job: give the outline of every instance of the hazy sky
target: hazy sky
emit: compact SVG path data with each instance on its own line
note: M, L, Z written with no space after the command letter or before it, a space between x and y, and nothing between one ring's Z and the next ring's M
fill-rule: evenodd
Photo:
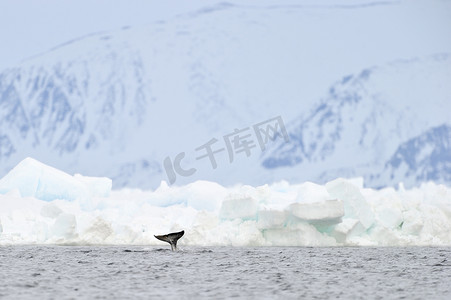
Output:
M46 51L51 48L72 39L81 37L94 32L114 30L128 25L135 26L153 22L157 20L166 19L179 14L189 12L207 6L222 2L224 0L191 0L187 1L177 0L78 0L0 0L0 70L10 66L14 66L24 59ZM371 3L371 0L366 1L350 0L308 0L304 1L290 0L231 0L227 2L244 4L261 5L272 3L291 3L307 5L342 5ZM446 23L451 25L451 5L446 5L446 12L443 11L443 5L433 5L439 3L444 3L448 0L429 1L425 0L405 0L408 1L421 2L431 11L435 7L438 11L429 14L439 17L439 21L431 19L433 23L439 23L446 27ZM417 28L412 28L412 34L422 29L420 24ZM445 15L449 15L449 21L443 21ZM447 30L442 27L440 31Z
M26 58L45 51L68 40L86 35L94 32L117 29L123 26L146 24L161 19L165 19L178 14L191 11L203 6L215 3L215 1L201 0L180 1L170 0L79 0L75 1L61 0L0 0L0 70L6 67L15 65Z

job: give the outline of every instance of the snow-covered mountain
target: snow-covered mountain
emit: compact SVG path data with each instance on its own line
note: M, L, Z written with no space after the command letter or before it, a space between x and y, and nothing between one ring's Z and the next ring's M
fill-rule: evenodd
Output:
M408 19L399 26L399 16L404 14L407 6L414 11L420 9L417 3L382 2L369 5L240 5L224 3L138 28L124 28L120 31L95 34L71 41L0 73L0 177L28 155L70 173L112 177L114 186L154 187L167 178L163 166L163 160L184 151L188 154L184 162L188 167L197 163L194 149L214 138L221 140L224 135L280 115L286 121L294 120L289 128L291 144L281 144L263 157L263 168L258 154L230 164L224 155L217 170L205 170L196 165L198 172L190 178L178 178L177 184L200 179L214 180L224 184L239 182L259 184L271 179L314 180L324 181L334 176L351 176L373 174L375 167L384 166L401 144L431 128L448 122L450 65L448 54L424 59L431 54L451 51L440 39L431 39L426 29L414 37L408 34L419 19ZM307 113L331 83L344 74L355 72L371 65L380 65L344 79L330 89L329 94L311 113ZM416 60L384 64L400 57L422 57ZM389 50L380 51L383 44L390 44ZM430 38L427 44L421 38ZM398 42L398 36L406 36Z
M95 156L112 156L124 150L125 146L122 141L142 124L148 111L149 96L141 58L132 51L119 55L116 51L112 50L100 56L96 51L89 52L82 58L64 56L68 60L58 60L52 64L44 62L25 64L21 67L3 72L0 76L0 124L2 141L0 155L1 164L8 162L8 158L26 155L42 155L48 159L62 159L66 165L78 164L78 156L90 152Z
M413 185L419 182L426 181L434 181L440 183L450 184L451 180L451 127L448 123L428 130L422 134L407 141L399 146L395 153L387 163L383 173L376 176L380 181L380 185L388 181L392 182L397 182L402 181L409 185Z
M331 87L326 97L314 107L311 112L300 117L289 125L291 143L281 143L264 158L263 164L266 168L280 170L278 177L313 179L319 181L329 180L337 176L364 176L368 185L375 186L393 184L403 181L410 185L429 180L450 183L449 154L451 114L451 55L442 54L425 59L408 60L395 62L386 66L366 69L356 75L347 76ZM383 171L389 175L379 174Z

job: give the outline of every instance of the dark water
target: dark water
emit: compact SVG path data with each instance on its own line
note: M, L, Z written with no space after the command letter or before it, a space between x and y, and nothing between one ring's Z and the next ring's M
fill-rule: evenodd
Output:
M137 246L127 247L23 246L0 247L0 299L102 299L199 298L285 298L321 299L330 298L363 299L388 299L395 298L418 299L451 299L451 248L433 248L429 247L405 248L319 248L297 247L275 248L243 248L213 247L209 248L187 247L178 252L172 252L166 248Z

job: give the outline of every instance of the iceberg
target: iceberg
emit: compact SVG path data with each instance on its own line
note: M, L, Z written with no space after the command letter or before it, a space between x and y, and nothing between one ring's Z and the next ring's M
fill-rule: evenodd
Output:
M359 186L360 184L356 185L353 181L344 179L342 177L327 183L325 186L329 194L334 198L342 200L344 203L345 216L358 219L365 229L370 228L374 221L374 213L363 195L361 194Z
M107 178L86 177L79 174L72 176L28 157L0 180L0 245L29 244L114 245L126 244L143 245L157 245L158 241L152 236L155 234L185 230L185 237L179 245L220 246L357 246L451 245L451 187L428 182L418 187L406 190L401 184L398 189L386 188L378 190L365 188L363 179L349 179L339 178L322 185L309 182L294 185L284 181L256 187L245 185L226 187L214 182L199 181L183 186L169 186L164 182L155 190L111 190L111 180Z
M78 174L72 176L59 170L44 164L32 158L26 158L8 173L0 180L0 193L5 193L17 189L22 197L32 197L46 201L52 201L56 199L61 199L71 201L77 200L88 201L93 197L107 197L110 193L112 186L112 180L108 178L85 177Z
M339 224L341 221L341 219L344 215L344 206L342 200L327 200L325 201L309 203L294 203L289 206L290 211L292 215L300 219L312 222L317 221L329 221Z

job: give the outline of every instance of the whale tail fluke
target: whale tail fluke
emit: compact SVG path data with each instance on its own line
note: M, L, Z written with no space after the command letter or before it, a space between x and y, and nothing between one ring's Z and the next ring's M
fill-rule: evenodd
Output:
M172 252L177 250L177 241L184 235L184 231L179 231L181 232L170 233L166 235L154 235L156 239L167 242L171 245Z

